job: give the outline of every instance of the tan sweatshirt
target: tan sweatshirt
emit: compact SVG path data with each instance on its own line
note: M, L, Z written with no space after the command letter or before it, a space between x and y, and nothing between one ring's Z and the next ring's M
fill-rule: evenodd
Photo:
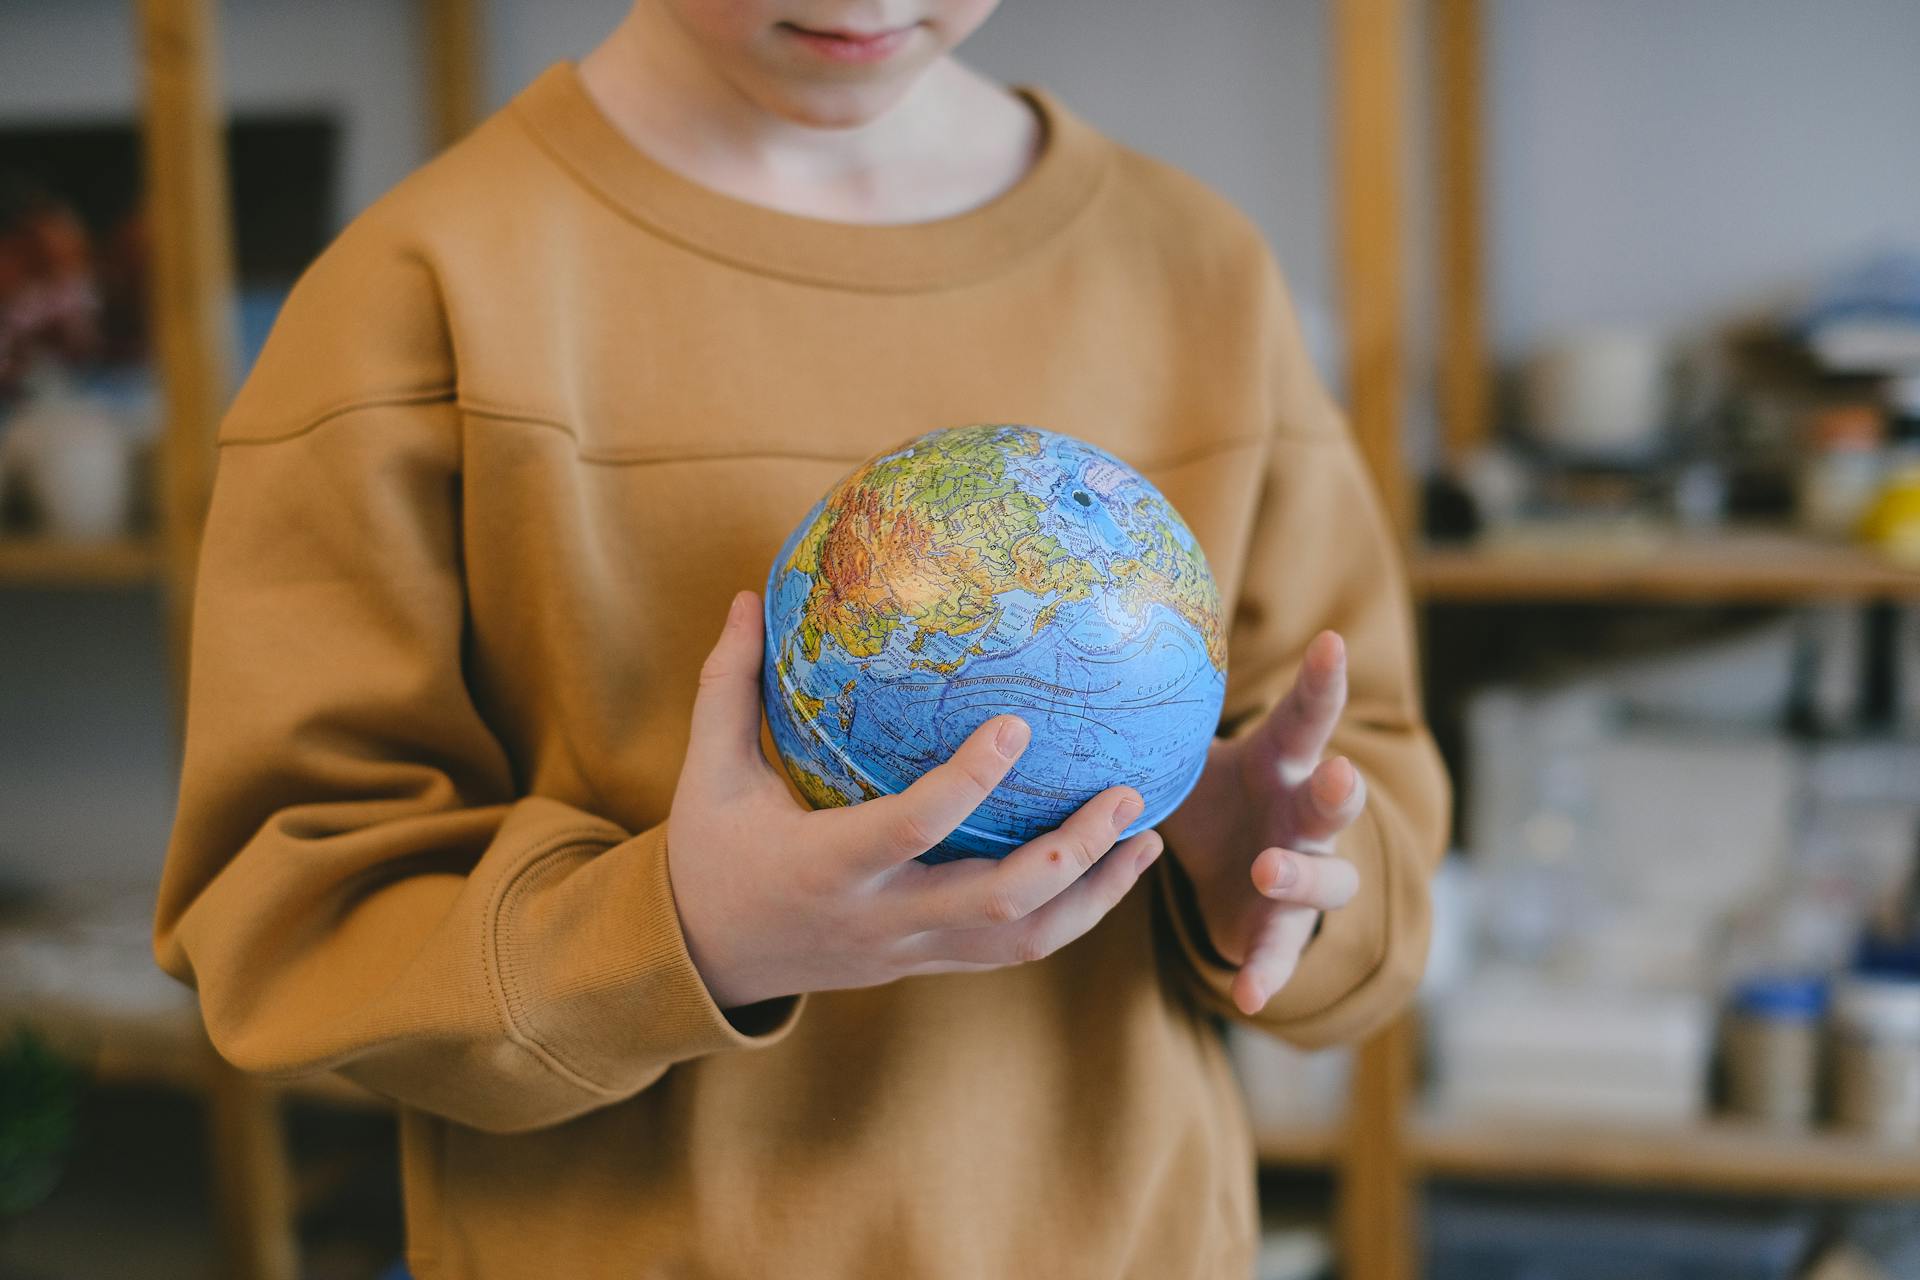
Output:
M742 1031L717 1008L688 956L668 877L666 818L698 672L734 591L758 587L795 521L855 462L936 425L1019 421L1083 437L1138 465L1186 517L1231 603L1226 728L1245 724L1286 690L1310 636L1332 626L1349 642L1351 703L1333 744L1366 776L1370 805L1337 844L1363 876L1358 900L1333 913L1259 1023L1304 1046L1356 1038L1402 1006L1424 965L1430 874L1444 843L1451 793L1420 713L1404 574L1351 435L1309 365L1279 271L1252 223L1195 179L1105 138L1043 89L1023 90L1046 123L1044 151L1018 185L973 212L917 225L859 226L790 215L720 195L650 161L599 112L570 63L557 63L471 135L359 216L299 280L258 362L223 422L194 612L184 771L152 938L159 965L195 987L214 1045L238 1066L274 1078L335 1070L400 1104L408 1260L419 1279L1246 1277L1256 1241L1252 1145L1212 1015L1237 1016L1170 856L1088 935L1034 964L797 997Z

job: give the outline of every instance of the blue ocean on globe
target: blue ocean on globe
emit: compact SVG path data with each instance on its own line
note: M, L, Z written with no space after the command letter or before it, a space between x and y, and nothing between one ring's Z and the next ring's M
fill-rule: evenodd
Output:
M767 646L762 691L774 741L790 779L814 807L844 805L899 791L950 755L984 721L1003 712L1020 715L1033 729L1028 748L989 798L923 861L1000 856L1060 824L1087 799L1113 785L1132 785L1146 801L1128 836L1166 818L1194 787L1218 724L1226 680L1225 627L1215 581L1188 526L1145 477L1110 453L1070 436L1021 425L996 424L937 429L862 464L834 486L791 533L771 567L765 594Z

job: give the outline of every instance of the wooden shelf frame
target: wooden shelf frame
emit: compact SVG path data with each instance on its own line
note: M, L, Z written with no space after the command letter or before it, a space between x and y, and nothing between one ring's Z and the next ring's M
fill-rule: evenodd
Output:
M1409 129L1395 60L1413 32L1406 0L1335 0L1335 215L1344 236L1338 260L1345 323L1352 335L1348 372L1353 426L1406 544L1409 585L1426 603L1562 602L1684 604L1920 601L1920 571L1890 563L1864 548L1827 543L1779 529L1727 529L1707 536L1669 531L1636 539L1617 530L1587 543L1535 534L1463 547L1416 546L1398 409L1401 366L1394 340L1381 334L1405 329L1397 235L1402 223L1397 183L1380 168L1401 153ZM1411 1280L1416 1273L1416 1186L1423 1176L1619 1184L1804 1196L1920 1196L1920 1153L1833 1133L1781 1137L1713 1122L1662 1134L1572 1126L1471 1123L1421 1115L1415 1105L1415 1015L1409 1014L1359 1048L1346 1120L1336 1135L1317 1129L1257 1136L1262 1159L1278 1167L1325 1165L1337 1173L1342 1274L1349 1280ZM1481 0L1417 0L1424 5L1432 77L1436 220L1439 411L1445 449L1456 455L1487 439L1492 411L1484 252L1485 8Z
M88 587L146 585L159 582L165 560L165 546L157 537L149 536L85 542L35 536L0 536L0 587Z
M1711 602L1792 605L1818 601L1920 600L1920 569L1902 566L1868 547L1824 540L1780 528L1734 527L1711 533L1671 531L1600 534L1581 542L1545 531L1457 547L1421 546L1410 559L1410 576L1416 591L1427 600L1453 602L1556 602L1694 604Z
M1728 1120L1708 1120L1677 1127L1637 1127L1500 1117L1445 1117L1417 1110L1407 1119L1405 1161L1420 1176L1487 1182L1522 1182L1666 1189L1732 1195L1855 1199L1920 1198L1920 1148L1831 1129L1784 1133ZM1265 1132L1256 1136L1256 1150L1263 1167L1340 1169L1344 1158L1343 1129L1329 1125Z
M133 0L129 7L138 30L143 158L153 249L151 320L164 417L153 470L156 528L150 533L90 545L34 536L0 536L0 587L112 587L158 585L163 593L175 732L183 731L194 577L213 479L217 425L236 388L233 235L224 132L226 109L218 78L218 0ZM257 1080L230 1066L207 1043L194 1015L191 1036L161 1034L105 1015L68 1021L48 1015L46 1025L99 1080L160 1084L196 1092L206 1100L218 1221L227 1275L248 1280L296 1280L300 1271L295 1221L300 1185L290 1169L279 1108L287 1096L358 1107L390 1105L337 1075L280 1083ZM433 146L438 149L461 137L483 112L484 57L481 0L412 0L417 7Z
M1410 1144L1415 1165L1425 1174L1486 1181L1548 1181L1771 1196L1831 1198L1920 1198L1920 1148L1829 1130L1781 1133L1729 1121L1711 1121L1683 1127L1658 1129L1511 1120L1479 1120L1425 1116L1418 1122Z

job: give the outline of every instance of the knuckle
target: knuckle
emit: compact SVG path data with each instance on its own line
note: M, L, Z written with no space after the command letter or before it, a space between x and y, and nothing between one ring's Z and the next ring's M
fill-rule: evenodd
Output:
M986 925L1003 925L1012 923L1022 917L1021 905L1009 887L1002 885L991 888L983 898L980 910Z
M725 683L732 678L732 665L726 656L716 649L703 662L698 675L698 685L703 688Z
M1097 862L1108 846L1094 838L1083 830L1068 837L1066 843L1078 870L1085 871Z
M1318 864L1312 857L1295 853L1287 855L1287 862L1293 869L1293 881L1284 892L1284 896L1302 902L1317 902L1324 891L1324 877Z
M1015 940L1014 953L1016 961L1023 964L1037 962L1048 958L1057 948L1057 942L1044 930L1035 929L1025 931Z
M998 771L985 760L983 753L964 751L952 759L950 763L960 777L973 789L983 794L991 792L999 780Z
M939 840L939 835L933 832L924 818L912 808L903 808L895 822L894 837L899 846L917 852L932 848Z

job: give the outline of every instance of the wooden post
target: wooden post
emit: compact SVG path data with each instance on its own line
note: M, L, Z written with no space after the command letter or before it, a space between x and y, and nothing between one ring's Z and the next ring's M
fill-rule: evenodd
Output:
M1407 0L1337 0L1334 13L1334 68L1335 227L1340 299L1345 334L1350 421L1397 529L1404 534L1412 527L1412 507L1405 474L1403 429L1404 314L1402 233L1405 94L1405 46L1408 35Z
M222 1252L229 1280L299 1280L300 1270L292 1182L279 1093L272 1086L245 1073L221 1059L209 1042L204 1049L205 1096Z
M1408 1134L1417 1031L1415 1014L1405 1013L1359 1048L1352 1078L1347 1131L1342 1150L1336 1227L1340 1274L1347 1280L1412 1280L1417 1270L1417 1215L1414 1200L1415 1180Z
M479 120L482 108L483 50L481 23L476 0L421 0L425 58L430 96L431 146L436 153L459 139Z
M1435 155L1438 209L1437 277L1440 328L1439 399L1447 457L1456 459L1487 440L1491 427L1490 363L1486 343L1483 207L1483 36L1481 0L1436 0L1434 11Z
M137 0L144 71L144 182L152 248L151 326L164 394L164 424L157 469L162 581L166 604L175 711L183 727L190 640L191 604L201 536L212 484L217 428L232 393L234 368L234 269L225 136L216 75L218 42L213 0ZM297 1280L299 1271L277 1094L231 1067L207 1043L201 1056L216 1201L227 1273L236 1280Z
M1409 0L1336 0L1333 17L1335 204L1340 297L1346 337L1349 419L1403 546L1410 546L1414 507L1404 465L1403 408L1404 395L1403 170ZM1349 1280L1411 1280L1415 1266L1413 1186L1406 1139L1406 1110L1412 1085L1413 1037L1409 1015L1361 1046L1356 1059L1342 1162L1338 1225L1341 1274Z
M212 0L138 0L143 55L145 188L152 247L151 325L164 393L164 428L156 467L162 568L177 715L184 706L189 657L191 601L201 533L212 483L215 435L232 389L234 347L232 234L224 135L216 85L217 33Z

